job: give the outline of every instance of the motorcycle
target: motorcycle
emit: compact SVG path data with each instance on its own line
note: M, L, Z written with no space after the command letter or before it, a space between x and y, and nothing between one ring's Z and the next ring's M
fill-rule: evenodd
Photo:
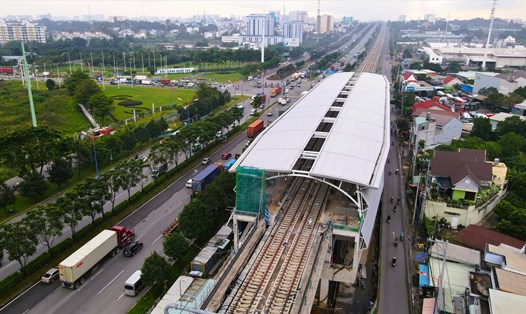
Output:
M394 246L397 247L398 247L399 242L397 238L394 242Z
M398 174L399 173L399 169L396 169L395 172L395 174Z
M391 219L391 218L390 214L387 218L387 223L390 223Z
M389 164L391 161L389 157L387 161Z
M391 169L389 172L389 175L393 174L392 173Z
M392 196L390 199L391 204L392 202L393 204L394 199Z
M405 237L405 233L403 232L401 232L400 235L400 240L403 241Z
M394 205L393 210L396 214L397 207L398 206Z
M399 205L400 201L399 197L398 199L397 197L397 203L395 204Z
M396 264L396 257L393 257L392 262L392 263L393 268Z

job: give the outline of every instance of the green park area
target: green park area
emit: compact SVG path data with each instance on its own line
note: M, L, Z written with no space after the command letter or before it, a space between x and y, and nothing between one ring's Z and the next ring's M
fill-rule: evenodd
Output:
M106 96L113 98L115 107L112 113L118 120L123 120L129 118L133 115L133 109L136 109L137 114L152 110L152 102L157 112L160 108L164 112L169 110L169 104L183 105L187 100L191 100L196 91L188 89L152 87L142 86L120 85L106 85L103 90Z

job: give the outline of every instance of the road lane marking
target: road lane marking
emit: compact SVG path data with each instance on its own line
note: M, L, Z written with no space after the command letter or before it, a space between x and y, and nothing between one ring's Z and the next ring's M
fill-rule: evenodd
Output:
M123 292L117 299L117 302L124 294Z
M79 291L83 288L97 276L103 271L102 267L97 273L89 278L89 280L88 280L82 285L80 287L77 291Z
M31 309L26 309L28 310L25 310L22 314L28 313L27 312Z
M100 294L111 284L125 271L123 269L119 274L114 277L111 281L98 292L98 294Z
M11 304L21 297L30 290L32 289L39 284L40 284L40 281L39 281L24 291L24 292L19 295L14 299L1 308L0 307L0 312L4 310L6 308ZM27 312L29 309L25 311Z
M158 236L152 243L152 245L156 243L162 236L162 234Z

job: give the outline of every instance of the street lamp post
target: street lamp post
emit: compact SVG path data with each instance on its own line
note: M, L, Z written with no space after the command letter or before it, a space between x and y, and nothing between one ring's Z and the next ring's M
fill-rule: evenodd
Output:
M91 138L92 140L94 155L95 164L96 174L96 178L98 179L100 178L99 175L98 165L96 151L95 136L92 135L87 133L83 131L80 133Z
M190 104L191 102L195 102L199 99L198 98L194 99L191 101L189 99L187 100L186 101L178 97L177 99L181 101L185 101L186 105L187 117L187 126L189 129L190 125L190 121L191 121L189 112ZM192 143L189 143L190 147L190 158L192 155Z

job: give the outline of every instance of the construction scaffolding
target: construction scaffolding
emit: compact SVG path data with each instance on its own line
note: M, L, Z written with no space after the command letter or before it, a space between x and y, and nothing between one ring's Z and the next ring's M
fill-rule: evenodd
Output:
M264 209L266 205L266 186L265 181L266 179L265 172L256 168L248 167L238 167L236 170L236 206L235 210L237 214L254 216L258 216Z

